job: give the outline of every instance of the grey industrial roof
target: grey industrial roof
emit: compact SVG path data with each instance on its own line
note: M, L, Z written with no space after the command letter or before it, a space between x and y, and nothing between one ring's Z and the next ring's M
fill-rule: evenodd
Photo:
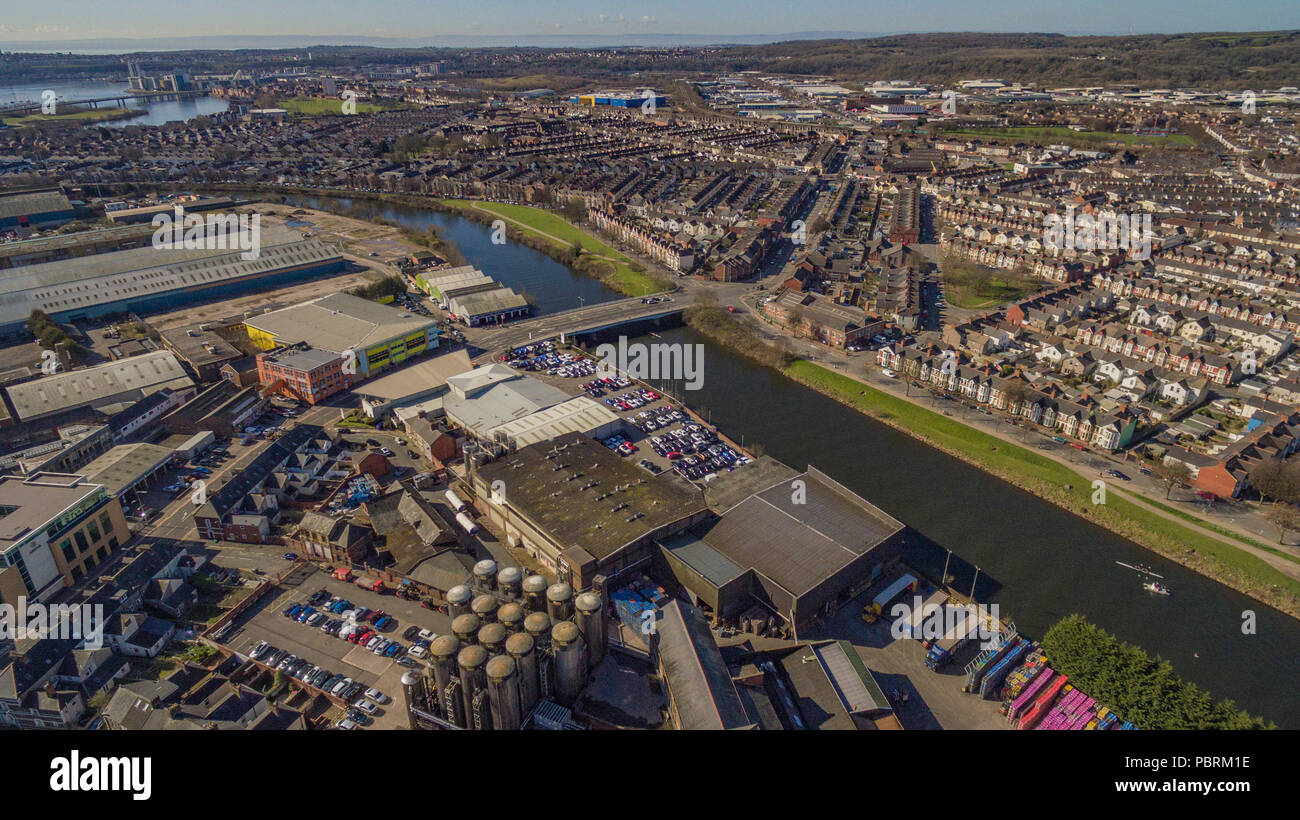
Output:
M658 651L682 730L718 730L747 728L752 724L745 712L731 677L702 612L694 607L675 600L662 608L663 616L657 624Z
M22 216L73 210L70 201L60 191L36 191L0 196L0 220Z
M193 382L174 355L167 350L150 353L87 368L59 373L5 388L17 415L22 421L77 407L102 403L125 393L139 391L142 397L163 388L181 389L193 386Z
M517 448L549 440L564 434L577 432L587 434L618 421L618 416L606 407L585 396L579 396L491 429L487 434L493 438L502 435Z
M422 395L445 385L452 376L466 372L473 366L467 352L463 347L403 366L354 388L354 392L370 397L388 400L398 400L415 395Z
M492 429L569 400L570 396L557 388L498 365L492 365L476 371L495 369L492 373L482 375L491 380L486 387L479 387L478 375L470 377L473 391L466 395L456 388L467 383L455 376L448 380L453 389L444 399L444 407L448 418L481 437L489 434ZM501 378L501 368L510 378Z
M259 256L255 259L242 259L242 250L159 249L149 246L12 268L0 281L0 323L24 321L35 308L54 314L186 288L239 279L272 270L342 258L337 251L315 239L304 240L299 233L273 225L261 231Z
M436 325L434 320L346 293L337 293L301 304L246 319L245 325L272 334L281 344L304 342L311 346L340 353L349 349L358 351Z
M90 481L103 485L111 495L118 495L132 487L145 477L170 460L174 453L174 449L149 443L132 443L113 447L78 471Z
M672 555L687 565L708 582L717 587L721 587L744 574L746 570L740 567L696 536L687 532L673 537L662 542L662 546L670 551Z
M888 710L892 708L882 691L851 645L844 641L838 640L817 645L813 648L820 665L826 674L842 704L850 714L872 712L878 710Z
M338 353L311 347L300 350L296 349L270 358L278 365L293 370L308 372L331 362L339 360L340 357Z
M506 501L515 512L527 518L563 548L578 544L600 561L632 542L705 509L697 490L672 473L654 477L628 463L602 445L576 432L516 451L476 469L476 479L489 485L497 479L506 482Z
M456 296L449 301L449 310L459 316L475 316L528 307L528 301L506 286L498 289Z
M784 480L727 511L721 518L698 535L710 546L739 566L756 570L795 596L806 593L849 563L902 529L903 525L812 468L800 477L804 484L799 494Z
M709 482L704 489L706 499L710 507L717 512L721 513L735 506L752 495L782 482L788 482L800 477L798 471L767 455L762 455L742 470L718 473L715 479Z

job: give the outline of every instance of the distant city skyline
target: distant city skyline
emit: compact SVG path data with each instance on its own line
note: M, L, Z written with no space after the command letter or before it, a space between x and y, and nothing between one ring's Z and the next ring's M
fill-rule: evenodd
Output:
M99 40L106 49L116 41L195 40L193 48L230 46L203 46L204 36L257 47L259 39L291 38L291 44L380 44L389 39L406 46L420 40L464 44L478 38L497 46L501 38L515 37L557 45L629 42L699 44L714 36L720 41L755 42L778 36L866 36L906 32L1044 32L1070 34L1180 33L1204 31L1256 31L1300 28L1300 5L1291 0L1261 0L1232 4L1191 0L1101 0L1065 5L1025 0L998 0L977 4L956 0L932 0L921 7L878 0L790 2L786 0L659 0L650 3L619 0L482 0L467 4L429 3L425 0L395 0L379 3L362 0L315 0L309 3L260 0L227 0L218 6L77 0L48 0L0 23L0 47L73 43L92 51Z

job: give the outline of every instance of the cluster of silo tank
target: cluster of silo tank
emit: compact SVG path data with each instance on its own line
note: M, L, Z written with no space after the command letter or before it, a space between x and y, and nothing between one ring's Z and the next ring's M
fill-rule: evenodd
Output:
M548 584L542 575L525 576L517 566L498 569L495 561L483 560L474 566L471 583L454 587L446 593L452 633L435 638L429 649L429 674L422 679L409 675L411 685L406 687L409 705L436 714L451 724L468 729L518 729L539 700L544 698L567 704L575 702L585 686L589 671L602 661L607 646L602 596L592 591L575 595L569 584Z

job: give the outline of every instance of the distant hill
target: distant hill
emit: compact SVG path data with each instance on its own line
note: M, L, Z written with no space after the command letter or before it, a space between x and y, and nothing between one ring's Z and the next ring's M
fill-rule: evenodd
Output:
M788 73L828 74L844 80L906 79L919 82L946 82L968 78L991 78L1033 83L1040 87L1139 83L1144 86L1190 86L1235 89L1274 87L1300 83L1300 31L1119 36L1067 36L1056 34L1003 34L957 33L892 35L868 39L803 41L728 48L712 55L732 68Z

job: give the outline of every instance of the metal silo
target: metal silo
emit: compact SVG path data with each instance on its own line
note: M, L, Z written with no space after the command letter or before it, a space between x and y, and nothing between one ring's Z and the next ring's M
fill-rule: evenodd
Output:
M469 586L462 584L453 587L447 592L448 612L450 618L454 619L459 616L471 612L470 605L474 593Z
M480 594L474 598L471 604L471 609L472 613L479 617L483 623L489 623L496 620L496 613L499 606L499 602L495 596L490 594Z
M546 592L548 585L545 577L539 574L533 574L524 579L521 585L526 608L531 612L542 611L546 609Z
M606 628L603 603L601 596L593 592L587 592L580 595L575 599L576 623L587 645L588 663L589 668L593 669L603 660L606 646Z
M453 620L451 625L454 636L467 645L475 643L477 634L482 622L476 615L471 613L459 616Z
M497 566L496 562L490 559L483 559L475 564L472 571L474 589L481 593L490 593L496 591L496 580Z
M453 635L441 635L432 642L429 649L430 664L433 670L437 704L443 718L449 722L462 727L466 726L464 707L464 702L456 659L461 647L461 641Z
M501 624L512 634L521 630L526 613L522 605L518 603L503 603L497 611L497 622Z
M572 617L573 603L572 605L573 592L572 587L565 583L556 583L548 588L546 593L548 613L553 621L558 622L566 620Z
M409 728L413 730L418 729L417 718L412 709L416 709L427 712L429 711L425 696L423 676L408 669L401 678L401 683L406 700Z
M534 638L539 650L543 650L550 646L550 633L552 625L549 615L545 612L534 612L526 616L523 623L525 631Z
M515 660L519 674L519 690L521 711L525 716L532 710L540 696L539 668L535 640L528 633L515 633L506 640L505 647L506 653Z
M497 587L498 593L503 599L511 601L519 599L522 591L523 574L521 568L514 566L502 568L497 574Z
M508 731L520 729L522 721L519 684L519 678L515 661L509 655L499 655L488 661L485 668L493 729Z
M498 623L489 623L482 626L478 632L478 642L492 657L501 654L504 650L504 644L509 634L504 626Z
M552 630L552 653L554 660L555 692L557 700L565 705L570 705L576 701L586 684L587 670L587 661L585 643L576 624L570 621L564 621L557 624Z
M468 727L474 729L491 729L492 725L485 667L489 659L487 651L481 646L474 645L462 648L457 657L464 699L464 704Z

